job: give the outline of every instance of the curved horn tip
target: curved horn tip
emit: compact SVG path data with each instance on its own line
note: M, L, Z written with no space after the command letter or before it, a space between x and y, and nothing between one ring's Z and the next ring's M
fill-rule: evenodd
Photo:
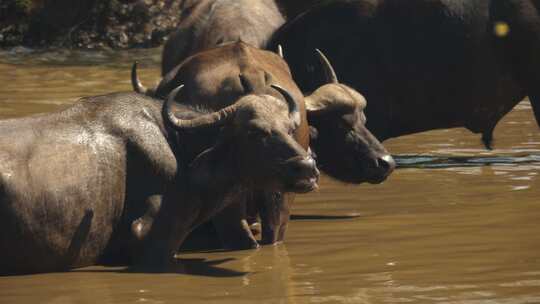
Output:
M279 85L277 84L271 84L270 86L275 89L281 92L281 91L285 91L285 89Z
M138 93L145 94L147 93L147 91L146 87L144 87L138 77L137 71L138 65L138 61L134 61L131 71L131 79L133 90Z
M282 58L284 58L283 49L281 45L282 44L278 44L277 49L277 54Z
M328 82L331 83L337 83L339 82L335 71L329 60L326 56L320 49L316 48L315 50L318 55L322 65L323 65L323 69L325 73Z
M279 85L275 84L271 84L270 86L276 90L281 94L282 94L289 107L289 111L292 113L296 113L299 111L296 103L294 99L290 93L285 89Z
M202 127L207 127L218 123L221 124L234 117L233 113L239 108L239 104L237 103L224 108L216 112L201 115L194 118L185 120L177 117L170 107L172 102L174 102L177 95L184 85L180 85L170 92L167 97L162 108L163 115L174 128L179 129L194 129Z
M171 103L174 102L176 97L178 93L184 86L185 85L179 85L179 86L169 93L164 103L162 112L164 115L172 125L176 126L179 124L177 119L175 115L171 110Z
M184 84L177 86L173 91L172 91L168 94L167 98L167 102L171 102L175 101L176 97L178 93L184 86Z

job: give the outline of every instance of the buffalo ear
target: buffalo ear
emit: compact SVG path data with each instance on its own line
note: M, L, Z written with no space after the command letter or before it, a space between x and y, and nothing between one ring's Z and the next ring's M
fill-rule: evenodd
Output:
M356 109L365 107L365 100L359 93L355 93L359 96L352 96L350 92L345 91L342 86L337 86L334 84L328 84L319 88L310 95L304 98L308 115L308 116L312 116L330 112L344 114L354 112Z
M304 97L306 109L308 116L317 115L322 113L329 108L329 104L325 102L321 102L320 97L318 94L313 94L309 96Z

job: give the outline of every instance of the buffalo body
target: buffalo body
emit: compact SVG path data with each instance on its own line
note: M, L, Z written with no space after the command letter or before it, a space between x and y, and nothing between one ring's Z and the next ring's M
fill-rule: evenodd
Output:
M528 0L509 0L401 1L397 0L383 1L356 0L352 1L336 1L315 7L292 20L274 34L270 47L280 44L287 50L286 58L300 87L306 92L316 89L320 81L316 62L310 54L313 48L319 48L327 54L343 82L362 92L369 102L366 112L368 128L381 140L413 133L442 128L465 127L476 133L482 133L484 143L489 147L491 143L492 133L498 121L526 96L530 97L537 121L540 117L539 83L540 79L540 31L539 2Z

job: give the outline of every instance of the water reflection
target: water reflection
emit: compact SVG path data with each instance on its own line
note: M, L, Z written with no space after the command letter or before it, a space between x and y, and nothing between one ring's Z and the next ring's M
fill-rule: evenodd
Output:
M438 168L461 167L484 166L488 165L513 164L529 164L540 163L540 150L531 152L538 152L539 154L535 154L519 156L520 152L516 151L513 155L473 156L443 156L421 155L396 155L395 158L399 168Z

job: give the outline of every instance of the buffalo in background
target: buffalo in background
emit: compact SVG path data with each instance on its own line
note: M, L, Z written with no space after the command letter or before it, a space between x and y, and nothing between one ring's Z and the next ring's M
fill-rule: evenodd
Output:
M268 42L274 32L285 23L286 19L295 16L304 10L321 1L317 0L290 1L286 0L184 0L179 4L180 14L180 20L175 31L168 38L163 48L162 61L162 76L164 76L185 59L194 54L221 44L240 40L258 48L266 48Z
M526 96L529 96L537 121L540 121L540 27L539 2L530 0L506 0L404 1L398 0L374 1L360 0L350 1L336 0L316 6L288 22L275 33L268 48L282 45L287 51L285 56L301 89L308 92L315 90L321 81L318 65L311 53L314 48L322 49L331 60L342 81L362 92L369 102L366 112L368 119L367 126L379 140L440 128L465 127L475 133L481 133L486 147L491 148L492 134L498 121Z
M240 40L255 47L264 48L274 31L284 24L285 20L274 0L189 0L182 3L180 21L175 32L171 34L164 46L162 58L162 77L168 73L185 59L193 54L226 43Z

